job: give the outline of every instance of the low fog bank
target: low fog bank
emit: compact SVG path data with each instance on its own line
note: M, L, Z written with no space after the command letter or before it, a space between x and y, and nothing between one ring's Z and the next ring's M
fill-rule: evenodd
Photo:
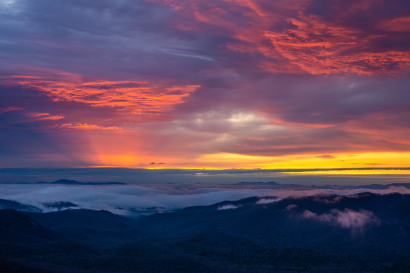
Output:
M391 186L386 189L368 189L364 188L346 189L331 189L327 188L303 189L298 188L276 189L252 185L215 185L193 184L162 184L140 185L83 186L71 185L21 185L11 184L0 186L0 199L12 200L21 203L37 207L46 212L62 209L46 205L55 202L70 202L76 206L66 207L72 209L81 208L99 210L106 210L119 215L141 215L161 212L193 206L204 206L228 200L233 201L253 196L262 197L274 196L281 198L318 195L323 194L351 195L365 192L370 192L378 194L400 193L409 194L410 190L404 187ZM262 199L258 204L273 202L273 199ZM343 214L336 214L335 219ZM307 214L306 217L314 217Z
M342 211L335 209L333 209L330 213L326 214L326 213L319 215L308 210L305 210L302 216L304 218L310 219L314 219L318 221L331 223L346 229L351 229L355 231L361 230L367 225L373 224L380 225L380 219L373 214L373 212L365 210L353 211L355 210L346 209Z

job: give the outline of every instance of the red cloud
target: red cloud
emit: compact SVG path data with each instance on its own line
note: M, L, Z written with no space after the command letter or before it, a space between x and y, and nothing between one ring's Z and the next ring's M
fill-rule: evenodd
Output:
M48 113L43 113L31 112L33 113L28 113L27 116L31 118L33 120L55 120L64 119L64 116L62 115L51 115Z
M357 16L364 12L368 14L373 9L380 9L391 2L364 0L347 3L340 1L334 1L328 9L335 13L333 21L322 14L311 14L312 5L319 1L306 0L292 1L245 1L241 0L221 1L209 1L205 2L197 0L186 1L168 0L158 0L157 3L171 6L181 13L181 17L175 21L176 26L182 29L200 32L212 32L236 39L236 43L229 42L225 45L227 49L239 52L261 53L267 57L268 61L261 61L260 67L273 72L298 73L308 73L316 75L339 73L353 73L361 75L372 75L385 74L390 76L402 73L409 70L410 54L407 50L401 50L386 48L378 45L379 42L390 39L391 34L384 31L405 32L410 31L410 21L408 17L396 18L376 23L371 31L361 25L347 24L345 19L353 16Z
M122 129L122 128L115 126L108 126L110 127L101 126L93 124L88 124L86 123L82 124L78 124L78 123L74 125L70 123L66 123L59 126L58 126L59 128L68 129L87 130L118 130Z
M9 84L16 84L40 90L48 94L53 101L72 101L84 103L96 107L113 107L118 111L125 114L136 114L140 115L149 114L159 114L171 111L176 104L182 103L184 98L188 96L200 86L198 85L172 86L167 86L166 84L137 81L93 81L85 82L78 76L67 74L67 77L64 76L59 79L50 79L40 76L14 76L5 82ZM51 116L47 113L32 113L28 116L38 119L60 119L64 116ZM60 76L65 73L60 73L54 72Z

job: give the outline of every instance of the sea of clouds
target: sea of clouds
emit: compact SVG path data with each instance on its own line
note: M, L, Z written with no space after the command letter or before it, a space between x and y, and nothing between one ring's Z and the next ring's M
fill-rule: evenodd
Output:
M316 195L322 193L344 195L350 195L365 192L371 192L381 194L386 194L396 192L404 194L410 193L410 190L404 187L396 187L392 186L387 189L382 190L358 189L346 189L342 190L328 189L282 189L256 188L252 186L192 184L161 184L139 185L76 186L64 185L38 185L22 184L18 185L14 184L4 185L0 186L0 198L19 202L23 204L33 205L47 211L43 204L48 203L63 201L71 202L81 208L100 210L107 210L114 213L124 215L130 214L132 210L143 210L149 208L158 208L159 211L164 210L170 210L193 206L200 206L209 205L228 200L233 201L253 196L264 197L277 197L281 198ZM266 198L259 202L266 203L272 202L276 199Z

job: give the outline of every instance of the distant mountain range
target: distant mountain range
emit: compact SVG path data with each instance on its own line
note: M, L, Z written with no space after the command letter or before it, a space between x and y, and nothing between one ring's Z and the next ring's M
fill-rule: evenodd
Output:
M360 189L367 189L382 190L387 189L391 187L404 187L410 190L410 183L403 183L381 184L376 184L353 186L327 185L311 185L289 184L282 184L272 181L268 182L240 182L233 185L240 186L248 186L267 187L273 189L332 189L337 190ZM4 183L7 184L30 184L63 185L86 185L90 186L101 185L127 185L127 183L117 182L79 182L75 180L62 179L52 182L43 182L43 181L32 183L25 182L13 183ZM166 183L169 184L176 184L174 183Z
M43 182L43 181L32 183L25 182L13 183L14 184L39 184L64 185L126 185L126 183L116 182L79 182L75 180L59 179L61 180L59 180L52 182ZM8 184L12 184L10 183L5 183Z
M241 186L267 186L274 189L292 189L290 188L297 189L332 189L336 190L355 189L373 189L378 190L387 189L391 187L404 187L410 190L410 183L402 183L380 184L373 184L365 185L351 186L329 185L311 185L289 184L280 184L276 182L272 181L270 182L241 182L234 185Z
M67 272L95 272L116 273L135 272L160 273L188 272L211 273L324 272L410 272L410 195L394 194L380 195L368 193L346 196L323 194L306 197L295 197L282 199L274 197L252 197L236 201L226 201L207 206L190 207L169 213L159 213L135 219L119 216L103 210L66 209L47 213L16 211L21 208L18 202L7 203L17 209L0 209L0 272L60 273ZM53 207L65 207L73 205L66 202L49 204Z

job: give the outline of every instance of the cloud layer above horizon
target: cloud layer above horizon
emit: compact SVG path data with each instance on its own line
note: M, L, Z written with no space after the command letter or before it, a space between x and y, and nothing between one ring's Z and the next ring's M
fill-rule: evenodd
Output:
M329 1L323 0L209 0L112 0L90 1L66 0L0 0L0 132L0 168L121 166L126 167L207 168L332 168L409 167L410 145L410 77L410 3L405 0L388 1L384 0Z

